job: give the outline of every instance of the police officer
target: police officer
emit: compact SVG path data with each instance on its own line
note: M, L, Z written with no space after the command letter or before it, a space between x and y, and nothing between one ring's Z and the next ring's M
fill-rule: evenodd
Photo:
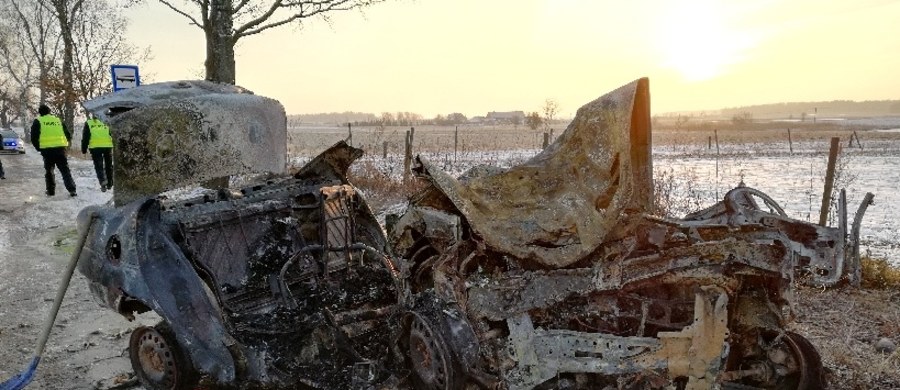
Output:
M85 122L83 130L81 148L83 154L90 150L91 155L97 177L101 185L101 191L105 192L113 186L112 143L109 127L91 114L87 113L89 119Z
M75 183L71 175L67 160L66 150L71 139L71 134L59 117L50 114L50 110L47 105L41 104L38 109L39 117L35 119L31 127L31 141L34 146L41 154L44 162L45 173L46 195L51 196L55 195L55 188L54 167L58 168L62 177L64 185L71 197L77 196Z

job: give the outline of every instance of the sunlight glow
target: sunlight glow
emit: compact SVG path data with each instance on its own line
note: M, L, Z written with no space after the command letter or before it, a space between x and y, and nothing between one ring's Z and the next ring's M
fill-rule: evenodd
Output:
M662 66L676 70L686 81L702 81L712 79L727 72L729 66L744 61L743 52L753 45L748 33L736 30L733 26L733 16L717 2L705 0L696 0L689 2L672 3L673 9L662 19L657 41L662 45L659 49L663 57Z

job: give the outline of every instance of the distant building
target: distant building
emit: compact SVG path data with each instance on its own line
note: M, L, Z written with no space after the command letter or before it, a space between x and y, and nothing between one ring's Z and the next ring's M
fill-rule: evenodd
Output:
M487 113L486 118L487 121L499 122L504 123L523 123L525 118L525 114L523 111L519 111L497 112L493 111Z

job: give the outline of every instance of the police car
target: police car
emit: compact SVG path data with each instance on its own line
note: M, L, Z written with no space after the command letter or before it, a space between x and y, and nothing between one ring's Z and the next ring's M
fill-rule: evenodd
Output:
M21 154L25 154L25 147L24 142L20 136L16 132L12 130L0 130L0 135L2 135L2 149L0 152L8 154L16 153Z

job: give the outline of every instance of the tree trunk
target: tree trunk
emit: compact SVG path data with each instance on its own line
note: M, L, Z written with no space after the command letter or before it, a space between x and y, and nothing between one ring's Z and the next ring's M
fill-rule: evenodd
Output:
M3 103L0 107L0 128L4 128L3 129L11 127L9 122L9 118L8 114L9 108L7 104L8 103Z
M74 41L72 37L72 20L80 7L80 0L75 3L72 8L71 15L67 9L68 1L64 0L56 0L54 3L59 23L64 46L62 70L64 94L62 120L68 130L74 134L74 121L75 95L73 91L73 61Z
M207 80L224 83L235 84L235 61L234 48L235 42L232 29L233 23L233 7L232 0L211 0L209 19L204 28L207 53L205 64ZM229 187L229 176L205 180L202 185L207 188L216 189Z
M206 37L207 53L205 64L207 80L231 84L235 84L236 79L233 28L233 22L232 18L233 10L232 0L212 0L209 21L204 27Z
M20 122L23 129L23 138L26 143L31 143L31 121L29 120L27 103L27 90L23 89L20 93L19 116Z

